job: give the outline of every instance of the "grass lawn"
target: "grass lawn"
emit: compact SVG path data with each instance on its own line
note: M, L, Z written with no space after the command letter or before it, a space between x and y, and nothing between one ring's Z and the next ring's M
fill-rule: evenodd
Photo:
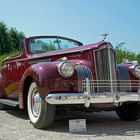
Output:
M12 53L8 53L1 55L0 56L0 65L4 60L5 59L9 57L16 56L17 53L15 52L10 52Z

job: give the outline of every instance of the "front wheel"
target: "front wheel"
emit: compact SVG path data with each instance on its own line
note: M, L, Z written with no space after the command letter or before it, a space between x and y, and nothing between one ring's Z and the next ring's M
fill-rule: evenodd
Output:
M55 106L53 105L51 105L47 103L43 100L41 98L35 82L31 83L31 84L29 88L27 100L27 104L28 114L31 122L35 128L41 129L45 128L50 127L53 121L55 114Z
M125 103L123 104L116 109L116 112L117 114L122 120L127 121L135 121L139 119L140 117L140 105L137 103L128 103L130 104Z

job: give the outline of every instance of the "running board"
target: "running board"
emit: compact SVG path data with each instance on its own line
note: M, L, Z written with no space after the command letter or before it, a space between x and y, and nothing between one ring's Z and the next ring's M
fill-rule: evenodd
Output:
M0 99L0 104L3 104L9 106L15 107L19 106L19 102L17 101L15 101L7 99Z

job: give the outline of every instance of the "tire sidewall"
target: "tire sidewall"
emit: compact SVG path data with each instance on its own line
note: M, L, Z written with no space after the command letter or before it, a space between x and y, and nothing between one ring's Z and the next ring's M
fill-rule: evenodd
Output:
M31 83L31 84L29 88L27 100L27 103L28 115L30 119L30 121L35 128L41 129L45 128L50 127L54 119L56 107L55 105L51 105L47 103L43 100L41 98L41 107L40 112L38 116L39 117L35 117L32 112L32 106L31 108L32 100L31 102L32 98L32 94L34 89L37 88L36 83L35 82Z
M127 121L135 121L139 119L140 117L140 104L138 103L133 103L127 104L125 103L121 105L121 106L116 109L116 112L117 114L122 120Z
M33 124L37 122L39 118L40 114L39 115L38 117L35 117L32 112L32 106L31 108L32 100L32 93L33 91L36 87L36 85L34 81L33 84L32 82L29 88L27 100L27 103L28 115L30 119L31 123L33 123ZM41 102L42 102L42 101L41 100Z

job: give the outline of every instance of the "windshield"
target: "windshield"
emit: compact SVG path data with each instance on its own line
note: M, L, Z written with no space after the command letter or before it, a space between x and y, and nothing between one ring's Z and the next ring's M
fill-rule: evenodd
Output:
M50 51L61 50L72 48L82 45L83 44L79 42L74 40L64 38L56 37L48 37L44 38L34 38L30 39L29 44L29 51L32 53L38 53Z

